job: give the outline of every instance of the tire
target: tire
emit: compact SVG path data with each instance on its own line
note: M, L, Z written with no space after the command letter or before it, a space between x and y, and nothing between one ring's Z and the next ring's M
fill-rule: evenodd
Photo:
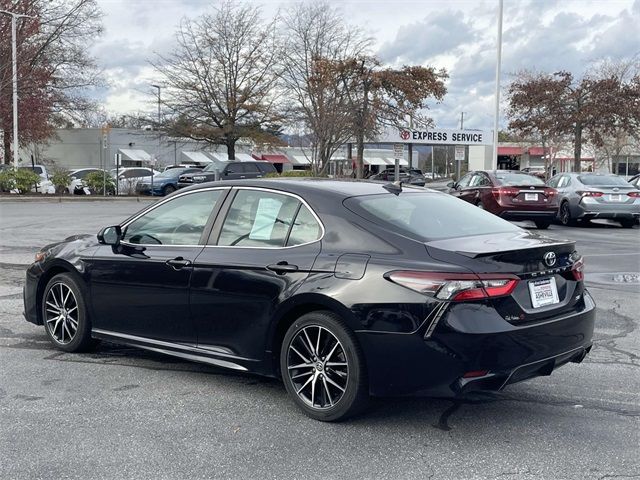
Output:
M535 224L537 229L548 229L551 223L552 222L546 221L536 221L534 222Z
M79 282L69 273L61 273L50 279L45 288L41 301L41 312L46 334L53 345L62 350L69 352L79 352L91 350L98 342L91 338L91 326L84 298L84 290ZM59 318L64 313L65 317Z
M565 201L561 204L559 214L559 219L562 224L566 226L572 226L576 225L576 220L571 216L571 212L570 208L569 203Z
M362 411L369 401L368 380L363 353L353 333L335 313L325 311L307 313L295 321L286 332L281 348L280 357L280 365L285 388L296 404L306 415L314 419L328 422L344 420ZM320 354L316 354L318 343ZM291 368L297 364L301 368Z
M619 222L623 228L633 228L635 221L632 219L628 220L627 219L623 220L620 220Z
M163 196L167 196L176 191L176 189L175 187L171 185L168 185L164 187L162 191L163 192Z
M484 204L481 202L479 202L475 205L479 208L485 210Z

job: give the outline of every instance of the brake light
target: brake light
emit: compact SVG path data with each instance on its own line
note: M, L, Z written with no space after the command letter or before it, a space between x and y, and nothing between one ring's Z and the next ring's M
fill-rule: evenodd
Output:
M584 279L584 260L582 256L581 256L575 260L573 264L571 270L572 275L573 273L573 278L577 281L583 281Z
M513 275L494 274L448 273L413 271L395 271L387 274L386 278L395 283L420 293L427 294L442 300L463 301L510 295L516 287L519 279Z
M579 191L575 192L580 195L581 195L582 198L589 197L601 197L604 195L603 192L593 191Z
M628 195L629 197L636 198L640 198L640 191L636 192L629 192Z
M549 197L554 196L558 193L557 192L555 189L551 188L545 188L545 194Z
M494 197L498 198L501 196L516 196L519 194L519 190L514 188L504 187L498 187L496 188L492 188L492 193Z

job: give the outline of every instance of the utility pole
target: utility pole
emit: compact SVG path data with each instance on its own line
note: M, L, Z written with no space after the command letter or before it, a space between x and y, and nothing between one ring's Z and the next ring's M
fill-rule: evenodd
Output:
M500 87L501 66L502 46L502 34L503 12L503 0L499 0L498 23L497 48L496 70L495 87L495 109L494 116L493 149L493 153L491 161L491 169L497 169L498 141L499 109Z
M460 181L461 162L456 159L456 181ZM464 130L464 113L466 112L461 112L460 125L460 130Z
M0 14L11 15L12 51L12 68L13 100L13 158L14 168L18 168L18 147L19 143L18 136L18 99L17 76L17 49L16 26L18 18L36 18L32 16L11 12L4 10L0 10Z

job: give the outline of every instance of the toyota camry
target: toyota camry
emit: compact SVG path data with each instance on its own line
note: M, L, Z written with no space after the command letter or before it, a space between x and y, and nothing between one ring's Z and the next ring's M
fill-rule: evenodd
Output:
M239 371L281 378L293 401L310 417L328 422L343 419L362 411L370 396L403 395L459 396L474 390L500 390L513 383L550 373L567 362L580 362L591 349L596 307L583 282L583 261L573 242L541 237L450 195L418 187L355 181L274 179L208 183L183 189L119 223L92 235L76 235L41 249L28 269L24 295L26 320L43 327L53 345L67 352L87 351L102 339Z

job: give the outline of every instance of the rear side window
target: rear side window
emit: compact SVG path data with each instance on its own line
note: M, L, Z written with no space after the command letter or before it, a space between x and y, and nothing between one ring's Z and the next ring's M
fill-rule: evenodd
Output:
M541 179L532 175L525 174L521 173L501 172L497 172L495 176L496 176L497 184L507 186L519 186L544 185L544 181Z
M311 212L306 206L302 205L296 217L293 225L286 245L291 246L299 245L312 242L319 239L322 233L321 226Z
M272 247L280 247L284 246L286 238L300 203L295 197L257 190L240 190L236 195L222 227L218 242L218 246Z
M620 177L612 175L581 175L577 178L582 184L592 186L629 186L628 182L624 179Z
M242 171L245 173L259 173L259 170L256 164L252 163L244 163L246 164L242 164Z
M261 171L267 173L272 173L277 171L273 164L265 162L261 162L256 164Z
M383 227L411 238L424 242L457 237L505 232L515 232L521 229L508 222L469 203L446 194L438 193L413 193L405 192L397 196L390 194L370 195L354 197L345 200L344 204L348 209L370 221Z

